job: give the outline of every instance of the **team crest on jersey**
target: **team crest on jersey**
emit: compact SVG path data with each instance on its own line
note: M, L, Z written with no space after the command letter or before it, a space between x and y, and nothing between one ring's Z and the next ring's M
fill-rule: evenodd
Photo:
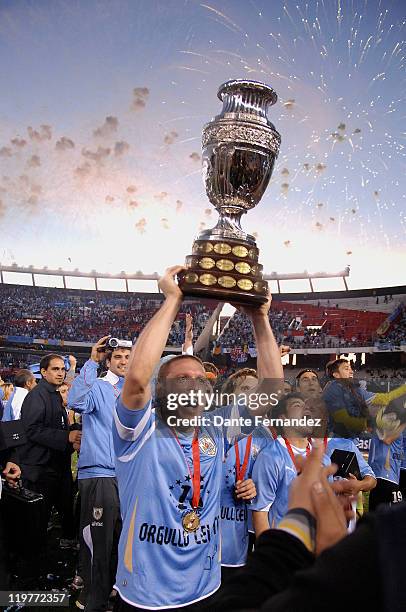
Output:
M93 509L93 516L96 521L98 521L102 518L103 512L103 508L99 508L95 507Z
M209 456L215 456L216 454L217 449L216 445L209 435L205 435L200 438L199 439L199 447L202 453Z
M251 454L253 459L257 459L256 458L259 452L259 447L253 444L252 443L251 450Z

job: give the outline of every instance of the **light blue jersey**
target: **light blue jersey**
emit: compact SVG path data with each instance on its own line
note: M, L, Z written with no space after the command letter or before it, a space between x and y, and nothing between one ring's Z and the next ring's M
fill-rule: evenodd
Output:
M101 477L115 477L115 461L112 432L113 412L116 400L120 394L125 380L110 372L103 378L97 378L98 364L92 360L88 360L84 365L73 383L68 395L68 408L82 414L82 435L78 466L78 479Z
M375 478L375 474L371 467L366 461L355 443L351 439L345 438L332 438L328 440L326 454L331 458L332 453L337 449L354 452L355 453L362 478L369 476Z
M223 467L221 498L221 530L222 566L235 567L245 565L247 557L249 538L248 534L251 521L251 504L234 498L236 478L236 455L235 444L229 450L224 460ZM252 434L251 448L244 480L251 478L253 467L258 455L267 444L273 443L273 438L269 431L263 427L257 427ZM247 436L237 441L239 452L239 464L243 463L248 443L249 437Z
M297 476L297 471L295 466L286 447L285 441L282 437L278 437L274 443L265 447L258 456L253 469L252 477L255 483L257 491L257 496L251 505L251 511L259 511L268 512L269 523L270 527L276 527L282 518L286 514L288 507L288 499L290 487L293 481ZM293 455L299 455L306 456L306 449L299 449L292 446ZM323 465L331 465L330 458L325 454L323 457Z
M150 609L161 609L184 606L208 597L220 587L221 570L220 513L220 496L224 451L224 429L213 425L213 416L229 416L232 406L203 414L207 420L198 433L200 456L201 484L199 509L200 525L196 531L188 533L183 530L182 519L191 510L193 465L192 454L192 434L176 436L151 408L151 402L142 410L127 410L118 399L114 419L113 436L116 459L116 473L118 482L123 524L119 545L119 558L115 587L124 601L132 605Z
M404 430L402 436L402 443L403 449L402 454L401 465L401 469L406 469L406 430Z
M401 436L389 445L380 440L377 435L372 435L368 461L375 474L376 478L385 479L399 485L400 472L403 450L403 440Z

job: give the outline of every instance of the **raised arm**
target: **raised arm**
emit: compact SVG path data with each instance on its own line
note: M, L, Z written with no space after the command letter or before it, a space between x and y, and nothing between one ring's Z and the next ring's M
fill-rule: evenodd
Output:
M151 396L150 383L154 370L158 363L165 348L171 327L176 317L182 301L182 293L175 281L175 275L183 270L183 266L174 266L168 269L157 285L165 295L165 300L159 310L148 323L139 336L132 350L121 398L123 405L130 410L138 410L144 408Z

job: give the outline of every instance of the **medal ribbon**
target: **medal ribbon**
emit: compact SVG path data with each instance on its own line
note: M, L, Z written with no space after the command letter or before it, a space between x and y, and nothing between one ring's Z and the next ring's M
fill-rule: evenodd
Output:
M244 456L243 464L241 465L240 463L239 448L237 440L234 445L235 446L236 462L235 468L236 476L236 481L243 481L246 472L251 449L252 439L252 434L250 434L247 439L247 443Z
M297 465L291 444L287 438L283 437L284 440L288 451L297 472L298 472L299 474ZM310 453L311 449L311 444L310 446L311 441L309 437L308 442L308 443L306 447L306 457L308 457ZM327 436L325 436L323 441L324 443L324 451L326 451L328 440Z
M295 455L293 452L292 446L287 438L283 437L284 440L289 454L295 467L297 472L299 473L298 466L296 460ZM306 457L308 457L310 453L310 443L308 440L308 443L306 447Z
M172 430L174 434L175 438L178 443L183 454L192 483L193 489L191 504L193 509L195 510L199 507L201 484L200 457L200 453L198 437L199 430L196 428L192 443L193 474L192 474L187 460L184 452L177 435L175 431Z

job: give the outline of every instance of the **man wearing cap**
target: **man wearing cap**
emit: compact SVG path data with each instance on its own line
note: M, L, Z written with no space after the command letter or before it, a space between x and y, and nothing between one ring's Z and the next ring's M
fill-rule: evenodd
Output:
M233 406L227 406L211 412L203 411L210 401L211 387L207 380L203 364L198 358L184 355L173 358L162 365L158 373L156 388L156 411L152 410L150 382L181 304L182 294L173 277L184 268L176 266L168 269L158 284L166 300L141 333L133 349L122 394L117 402L114 417L113 435L123 524L119 547L119 560L115 587L121 598L115 609L119 612L141 609L194 611L208 605L209 597L219 588L221 555L220 540L220 493L222 474L224 426ZM257 345L260 379L256 390L268 395L283 385L283 374L278 347L275 341L268 318L269 302L257 309L245 309L253 326ZM250 485L241 481L236 487L236 494L243 496ZM240 417L253 418L253 413L245 406L240 408ZM270 405L265 402L258 414L268 412ZM215 425L215 416L224 425ZM198 395L197 403L193 401L193 393Z

